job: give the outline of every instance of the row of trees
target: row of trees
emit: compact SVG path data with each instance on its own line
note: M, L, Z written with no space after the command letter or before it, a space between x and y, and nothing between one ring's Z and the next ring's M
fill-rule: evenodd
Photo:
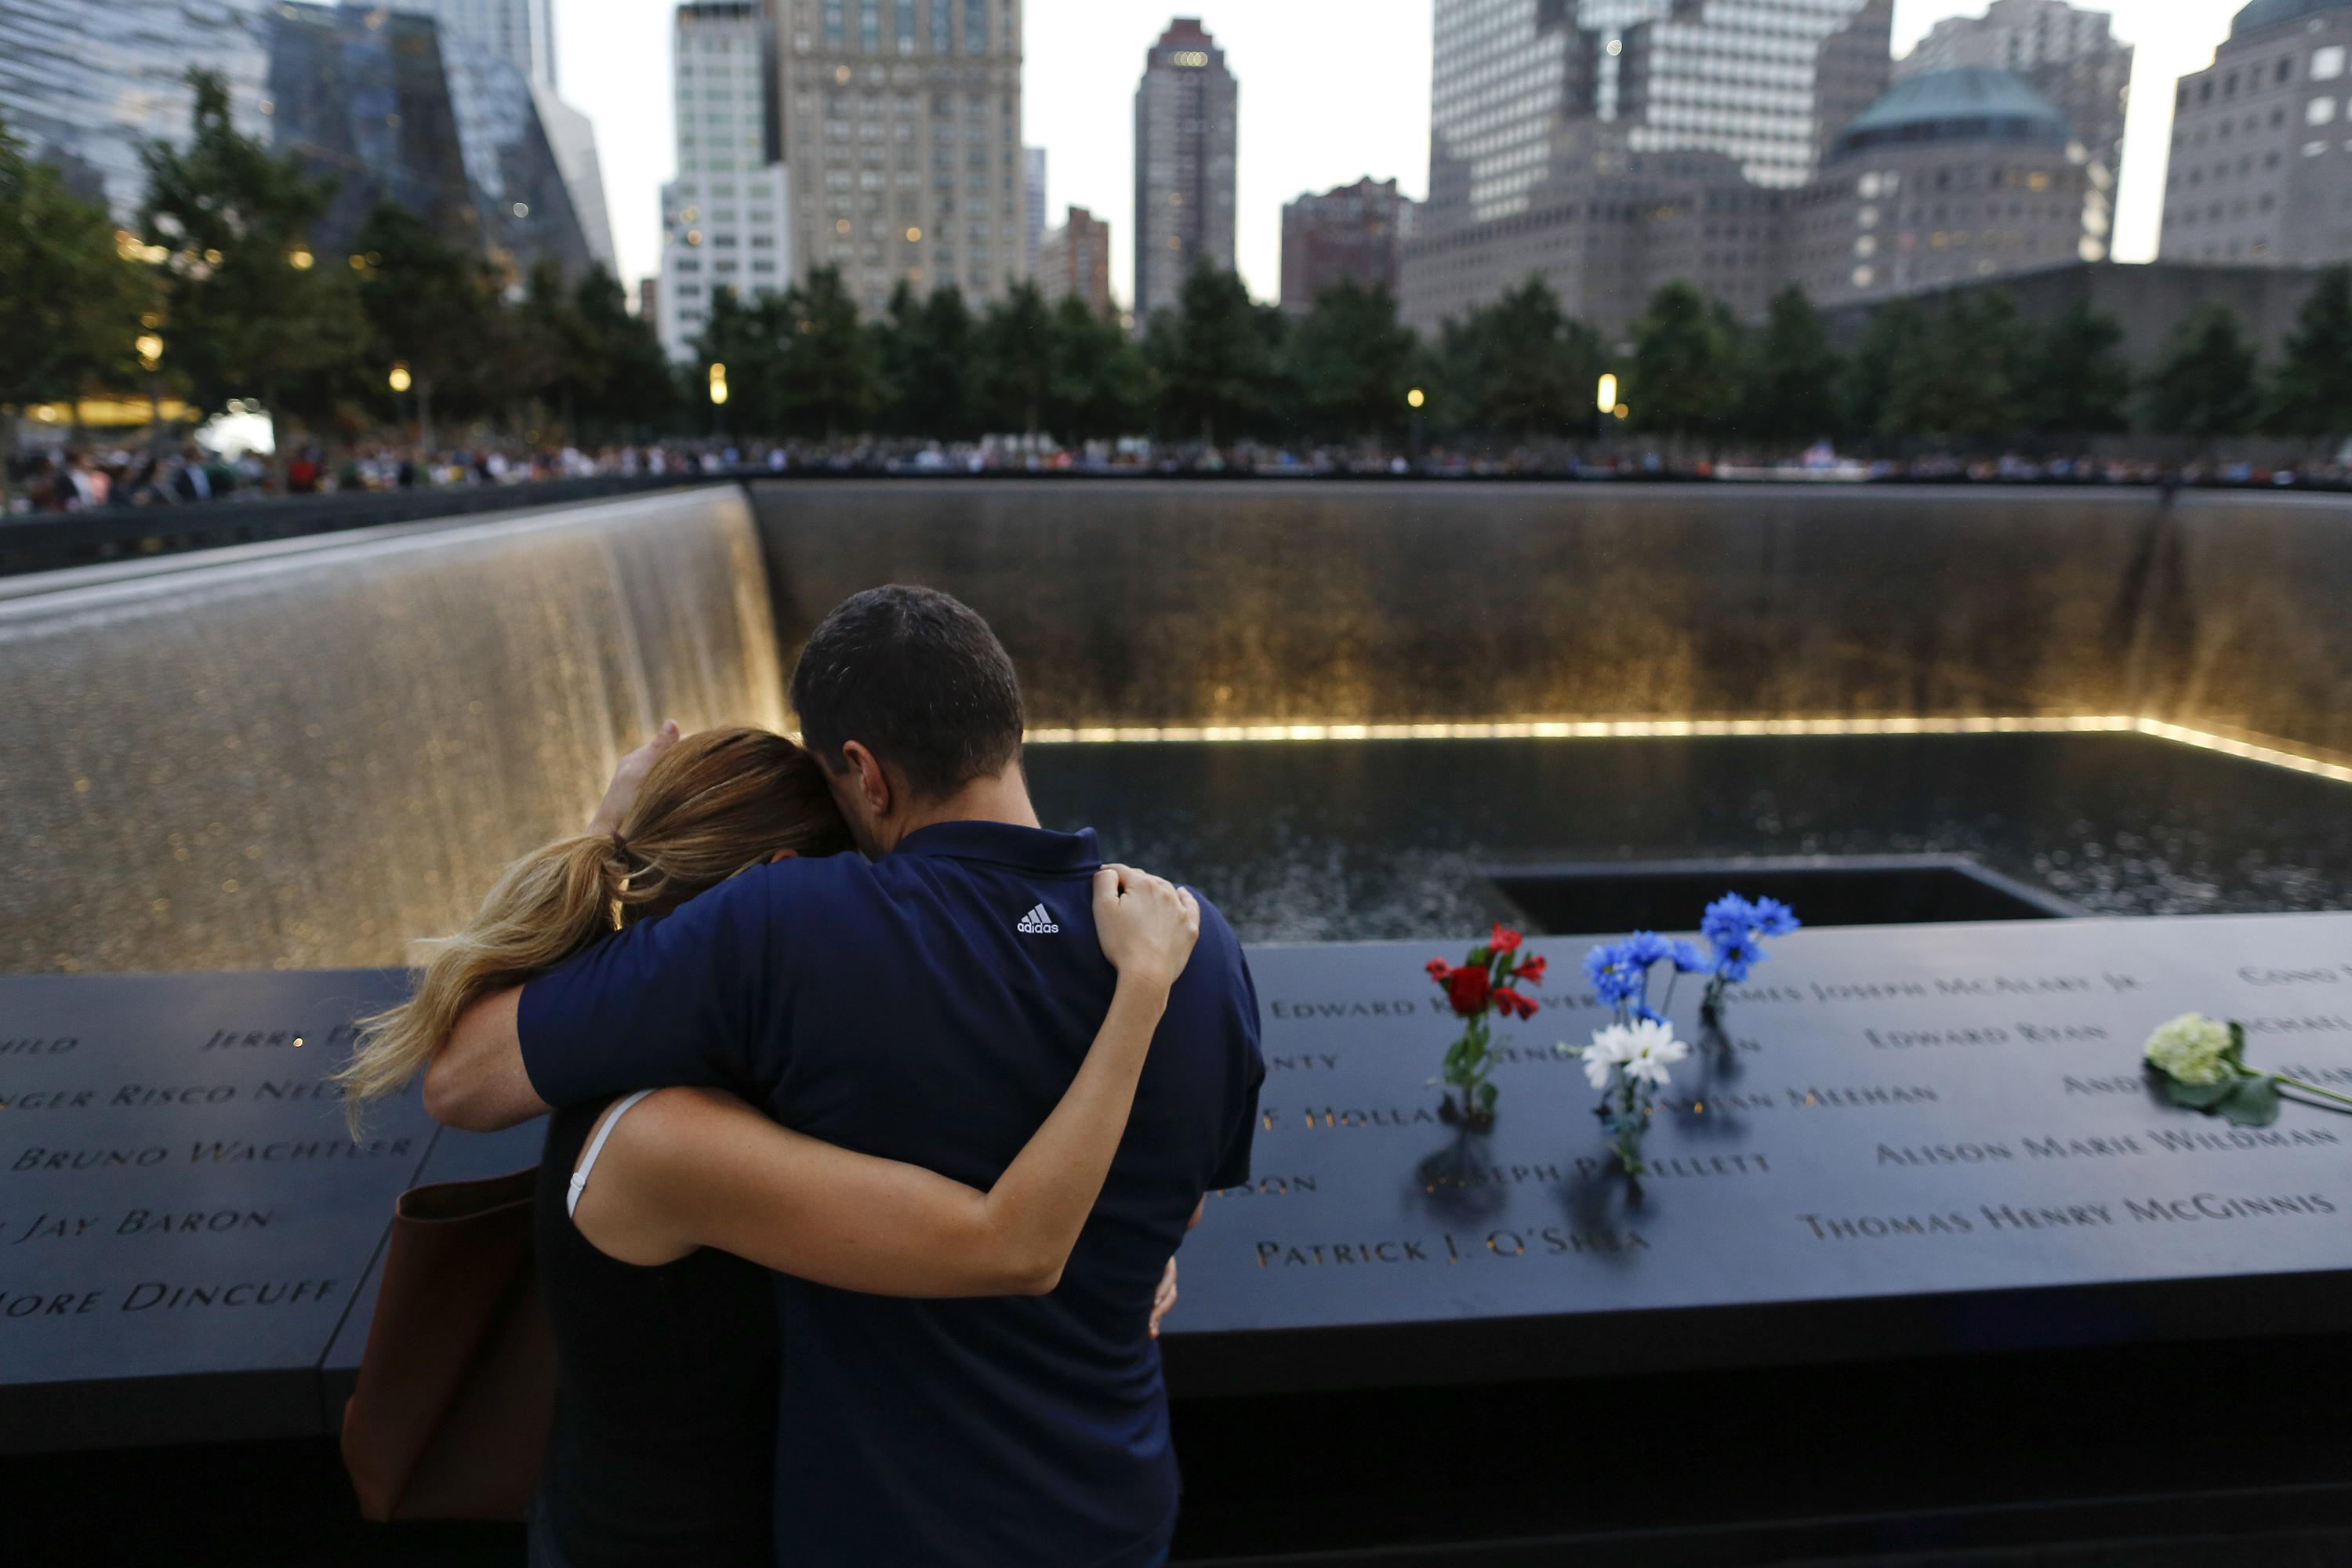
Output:
M198 73L190 140L147 149L148 193L134 237L0 132L0 405L71 399L98 389L179 395L207 414L247 397L298 427L354 435L412 418L425 430L479 420L528 437L559 433L586 443L716 428L758 437L940 438L1045 432L1067 442L1141 433L1183 440L1375 444L1393 451L1416 439L1507 445L1576 441L1619 427L1593 396L1602 373L1617 376L1628 429L1707 447L1780 453L1825 436L1856 448L1990 448L2133 429L2205 440L2254 433L2315 440L2352 434L2352 268L2325 274L2275 369L2265 373L2242 322L2218 305L2190 313L2144 375L2126 365L2119 323L2080 303L2046 323L2027 323L1997 289L1882 304L1847 351L1804 294L1784 291L1752 325L1684 281L1666 284L1616 343L1573 318L1535 278L1423 340L1403 326L1387 292L1342 284L1298 316L1254 301L1234 274L1199 271L1139 338L1074 300L1050 304L1029 284L977 311L952 287L920 295L902 285L880 319L864 322L837 273L821 268L785 293L743 300L723 291L682 375L605 273L569 284L551 267L513 280L395 205L378 205L343 257L311 253L332 189L234 127L221 82ZM709 401L711 365L725 365L726 404Z
M2023 321L2010 296L1997 289L1887 301L1874 309L1850 354L1838 351L1820 313L1795 289L1775 298L1762 324L1748 328L1685 283L1668 284L1633 327L1626 391L1635 426L1714 445L1781 446L1820 436L1881 450L1929 445L1985 450L2133 430L2203 441L2255 434L2315 442L2352 437L2352 268L2337 267L2321 275L2273 373L2261 368L2257 348L2234 311L2210 302L2184 316L2145 374L2136 374L2121 355L2122 324L2080 299L2042 324Z
M1825 437L1862 449L1995 449L2133 430L2202 440L2255 434L2316 441L2352 436L2352 267L2322 275L2274 371L2265 373L2243 324L2224 306L2206 305L2187 315L2145 374L2126 363L2121 324L2080 300L2046 323L2027 323L2000 289L1891 300L1874 310L1850 353L1838 348L1824 317L1800 290L1783 291L1752 326L1685 282L1666 284L1614 347L1533 279L1423 342L1402 324L1389 295L1343 283L1298 317L1252 301L1233 274L1194 273L1176 310L1155 316L1139 342L1070 300L1050 308L1026 285L978 315L950 289L920 299L902 285L882 321L863 325L836 276L822 271L786 295L745 305L723 295L698 353L750 394L731 426L813 437L866 430L940 438L1043 429L1067 441L1140 431L1183 438L1405 444L1416 429L1442 440L1576 441L1612 426L1594 398L1603 373L1615 375L1630 429L1713 447L1782 452Z
M248 398L293 427L351 436L413 416L420 424L487 419L520 430L566 428L589 437L647 432L675 420L677 389L650 327L631 315L618 283L600 270L571 284L550 264L517 284L397 205L377 205L343 256L312 250L333 187L234 128L223 83L199 72L192 136L182 148L156 142L142 151L149 184L135 235L119 231L102 205L77 195L0 126L0 405L74 401L99 392L179 397L206 415Z

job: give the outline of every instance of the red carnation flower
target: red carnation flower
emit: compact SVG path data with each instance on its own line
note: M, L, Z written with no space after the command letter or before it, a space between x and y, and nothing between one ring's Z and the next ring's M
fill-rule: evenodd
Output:
M1522 1019L1531 1016L1538 1009L1537 1004L1516 990L1506 985L1492 989L1491 998L1496 1008L1506 1016L1515 1016Z
M1523 939L1521 933L1505 927L1496 922L1493 926L1489 945L1494 952L1506 952L1516 951L1520 945Z
M1483 966L1462 966L1451 970L1446 978L1449 1000L1454 1012L1464 1017L1475 1016L1486 1010L1488 1001L1490 983L1488 973Z

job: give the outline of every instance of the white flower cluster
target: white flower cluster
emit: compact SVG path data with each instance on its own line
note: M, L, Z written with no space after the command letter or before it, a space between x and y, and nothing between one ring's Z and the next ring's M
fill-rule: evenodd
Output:
M1669 1080L1669 1066L1687 1057L1690 1047L1675 1038L1670 1024L1654 1020L1643 1020L1629 1025L1612 1024L1596 1032L1591 1044L1579 1051L1588 1080L1595 1090L1607 1089L1612 1070L1622 1065L1629 1079L1663 1088Z
M2177 1017L2158 1026L2149 1037L2145 1046L2145 1058L2180 1084L2208 1085L2222 1081L2231 1072L2224 1057L2232 1045L2230 1026L2192 1012Z

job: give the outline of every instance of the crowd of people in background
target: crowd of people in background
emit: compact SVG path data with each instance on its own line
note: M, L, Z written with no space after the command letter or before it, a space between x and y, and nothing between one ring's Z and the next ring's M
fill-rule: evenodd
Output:
M281 470L259 453L218 454L191 443L173 452L66 447L20 457L7 465L5 512L14 515L85 511L111 507L184 505L226 500L525 483L608 476L657 475L724 469L740 463L743 454L709 443L630 446L589 451L491 443L427 453L409 446L371 443L332 454L308 447L290 454ZM782 448L761 448L755 458L782 468Z
M1433 447L1412 458L1373 447L1173 444L1139 438L1064 447L1047 438L999 437L952 443L866 438L831 443L731 440L722 437L599 447L548 447L486 439L431 453L394 442L363 443L334 453L304 447L279 466L259 453L218 454L192 442L173 450L67 447L17 457L7 465L3 516L16 517L294 496L508 485L603 478L804 473L928 475L1028 473L1569 479L1600 480L1717 479L2108 485L2183 484L2336 489L2352 487L2347 454L2294 468L2206 458L2178 465L2135 458L1924 455L1906 458L1851 459L1820 444L1800 455L1666 453L1639 443L1611 450L1541 445Z

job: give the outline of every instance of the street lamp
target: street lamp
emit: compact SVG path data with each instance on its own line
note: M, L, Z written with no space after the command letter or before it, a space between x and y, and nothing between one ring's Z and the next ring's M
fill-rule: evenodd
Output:
M1596 394L1596 409L1602 414L1611 414L1618 405L1619 378L1612 373L1604 372L1599 377Z
M164 341L151 326L158 318L149 317L150 328L136 338L133 344L141 368L145 374L151 406L150 449L152 454L160 454L163 444L160 385L157 374L164 350Z
M413 383L412 375L404 362L395 362L391 368L387 380L390 390L395 394L404 394L409 390Z
M1424 391L1418 386L1408 389L1405 401L1411 413L1409 419L1407 466L1409 469L1418 469L1421 427L1421 411L1427 400Z
M1426 400L1423 390L1417 387L1409 390L1406 395L1406 403L1409 407L1416 410L1423 406Z

